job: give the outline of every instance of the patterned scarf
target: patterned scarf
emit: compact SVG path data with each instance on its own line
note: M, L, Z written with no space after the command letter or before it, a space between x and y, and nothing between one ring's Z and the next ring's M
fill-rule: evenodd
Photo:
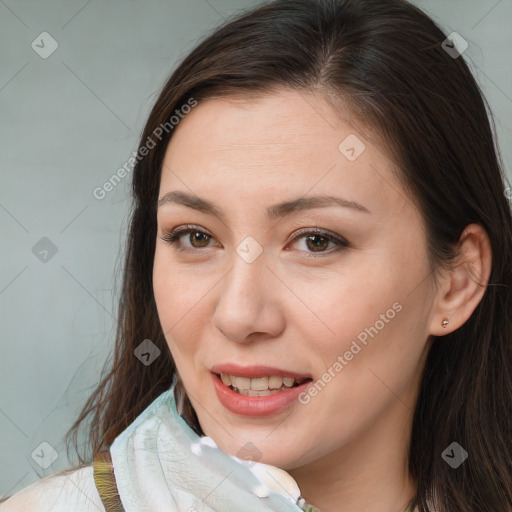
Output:
M149 405L135 420L131 425L116 438L109 450L98 453L94 459L94 480L106 512L137 512L141 510L155 512L239 512L244 509L253 512L320 512L317 508L305 502L294 479L285 471L273 466L231 456L219 449L211 438L198 436L179 414L176 408L174 385ZM404 512L412 512L412 500Z

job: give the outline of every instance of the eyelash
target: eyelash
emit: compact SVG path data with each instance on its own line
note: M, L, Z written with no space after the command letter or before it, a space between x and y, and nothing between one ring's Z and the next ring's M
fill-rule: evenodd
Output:
M305 235L318 235L330 241L335 243L338 247L333 250L326 252L322 251L317 254L310 252L306 254L308 258L320 258L334 253L349 247L349 245L347 241L322 230L306 228L298 231L292 241L305 237ZM197 250L203 250L208 248L185 248L180 244L179 240L183 235L197 232L211 237L213 236L207 233L193 225L185 225L166 234L160 239L169 244L177 250L183 252L197 252Z

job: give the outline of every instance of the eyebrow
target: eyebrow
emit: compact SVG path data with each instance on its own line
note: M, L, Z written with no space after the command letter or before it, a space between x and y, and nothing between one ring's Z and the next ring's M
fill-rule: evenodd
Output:
M268 207L266 211L267 218L271 220L288 216L301 211L332 206L339 206L366 213L371 213L368 209L359 203L354 201L350 201L343 198L325 195L302 197L287 201ZM162 198L158 200L158 208L164 205L174 203L194 209L207 214L212 214L225 222L225 216L223 212L211 202L195 195L180 191L172 191L165 194Z

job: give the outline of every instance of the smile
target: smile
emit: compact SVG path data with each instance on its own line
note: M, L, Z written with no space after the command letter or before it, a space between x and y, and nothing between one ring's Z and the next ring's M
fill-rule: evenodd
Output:
M312 385L312 378L299 375L292 376L288 375L273 375L272 369L265 368L269 375L261 374L265 370L261 368L256 372L251 370L252 376L241 376L236 374L234 369L230 369L225 372L211 373L214 390L221 405L230 412L240 416L251 417L266 417L278 414L290 408L298 399L299 395Z
M291 389L299 385L307 379L296 379L290 376L284 377L277 375L252 378L220 373L221 381L232 390L240 394L248 396L267 396Z

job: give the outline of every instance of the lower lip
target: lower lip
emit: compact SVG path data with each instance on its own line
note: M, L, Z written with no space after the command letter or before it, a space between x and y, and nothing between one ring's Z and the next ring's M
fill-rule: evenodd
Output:
M306 390L313 381L308 381L293 388L266 396L247 396L236 392L224 384L219 376L212 373L214 387L219 400L225 408L234 413L239 415L253 417L259 417L268 416L280 413L288 408L297 400L299 395Z

